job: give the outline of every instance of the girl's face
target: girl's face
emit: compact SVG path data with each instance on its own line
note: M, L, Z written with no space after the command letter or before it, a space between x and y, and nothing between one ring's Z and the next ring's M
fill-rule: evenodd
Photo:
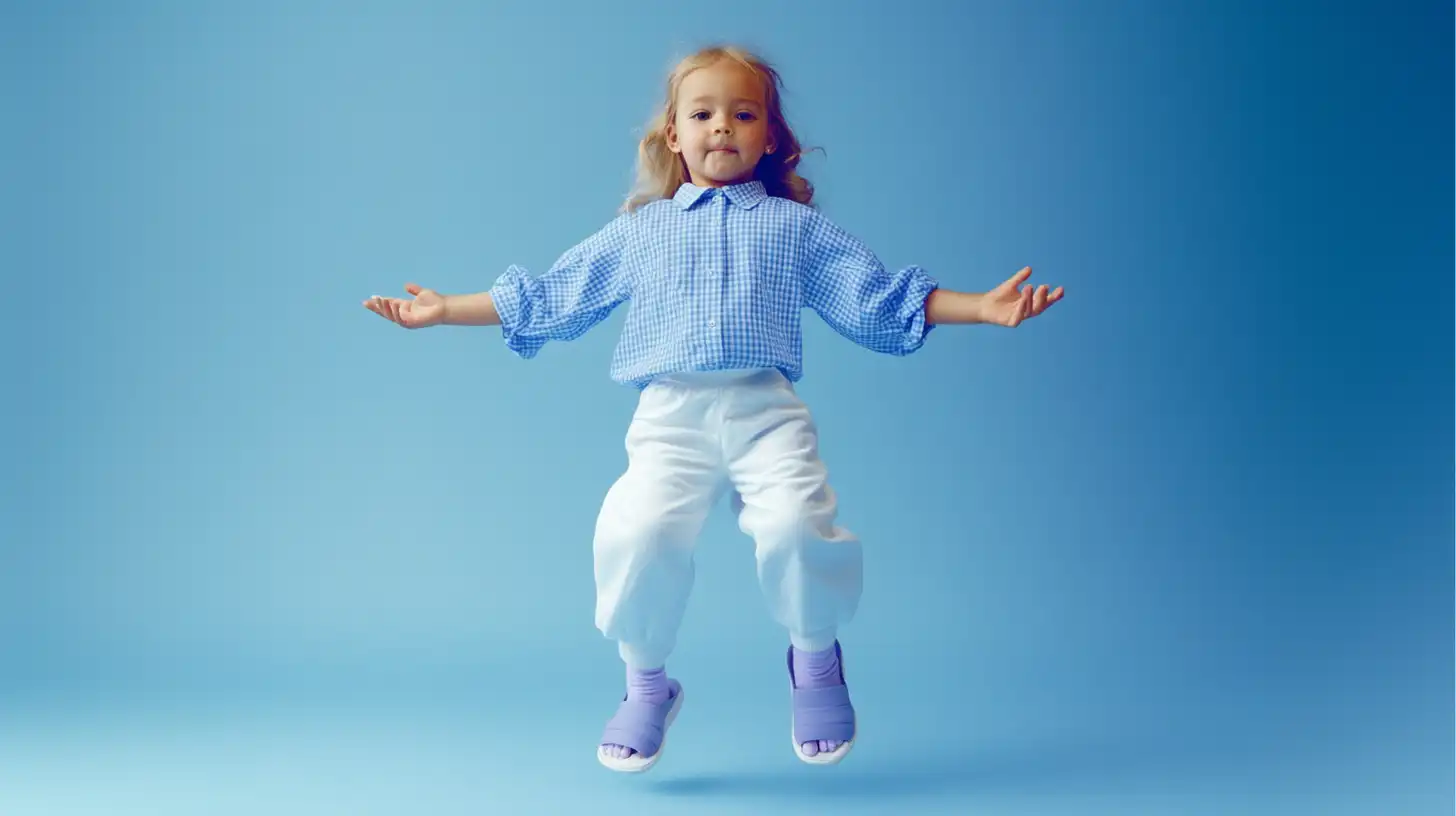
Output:
M690 72L680 83L676 101L676 113L667 130L668 148L683 156L692 182L701 187L730 185L752 179L757 164L765 152L773 149L762 81L750 70L732 60L721 60L713 65Z

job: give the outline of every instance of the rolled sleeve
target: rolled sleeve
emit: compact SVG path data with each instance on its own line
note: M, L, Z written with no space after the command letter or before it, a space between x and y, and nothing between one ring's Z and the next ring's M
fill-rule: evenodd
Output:
M535 278L521 266L512 265L495 281L489 291L501 323L502 336L508 349L522 358L533 358L549 341L569 341L577 338L602 321L619 305L630 297L629 277L624 270L628 242L626 216L620 216L604 228L562 255L545 274Z
M917 265L891 272L865 244L816 212L811 218L807 236L807 262L803 288L806 304L840 335L872 351L899 356L909 355L921 347L934 327L926 319L925 304L928 297L939 285L935 278Z

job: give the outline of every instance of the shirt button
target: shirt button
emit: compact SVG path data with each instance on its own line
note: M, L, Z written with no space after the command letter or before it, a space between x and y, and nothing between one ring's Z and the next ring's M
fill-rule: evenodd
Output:
M710 319L707 324L709 328L716 328L718 321Z

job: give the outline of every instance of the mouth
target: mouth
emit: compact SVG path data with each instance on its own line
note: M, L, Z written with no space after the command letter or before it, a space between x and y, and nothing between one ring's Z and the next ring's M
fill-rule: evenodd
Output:
M730 147L721 146L717 147L709 148L709 153L723 153L734 154L738 151Z

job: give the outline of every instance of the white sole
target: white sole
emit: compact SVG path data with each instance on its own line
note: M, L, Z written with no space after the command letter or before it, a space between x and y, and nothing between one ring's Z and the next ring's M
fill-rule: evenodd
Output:
M670 728L681 708L685 693L680 685L679 690L664 720L662 741L654 755L646 758L636 753L625 759L609 756L605 753L606 749L599 745L597 751L598 761L605 767L613 771L623 773L642 773L652 768L662 756L665 750Z
M791 739L795 753L801 761L813 765L832 765L837 764L845 758L852 748L855 741L854 737L831 752L821 752L815 755L811 756L804 753L799 742L794 740L791 732ZM857 717L855 727L857 739L858 733Z

